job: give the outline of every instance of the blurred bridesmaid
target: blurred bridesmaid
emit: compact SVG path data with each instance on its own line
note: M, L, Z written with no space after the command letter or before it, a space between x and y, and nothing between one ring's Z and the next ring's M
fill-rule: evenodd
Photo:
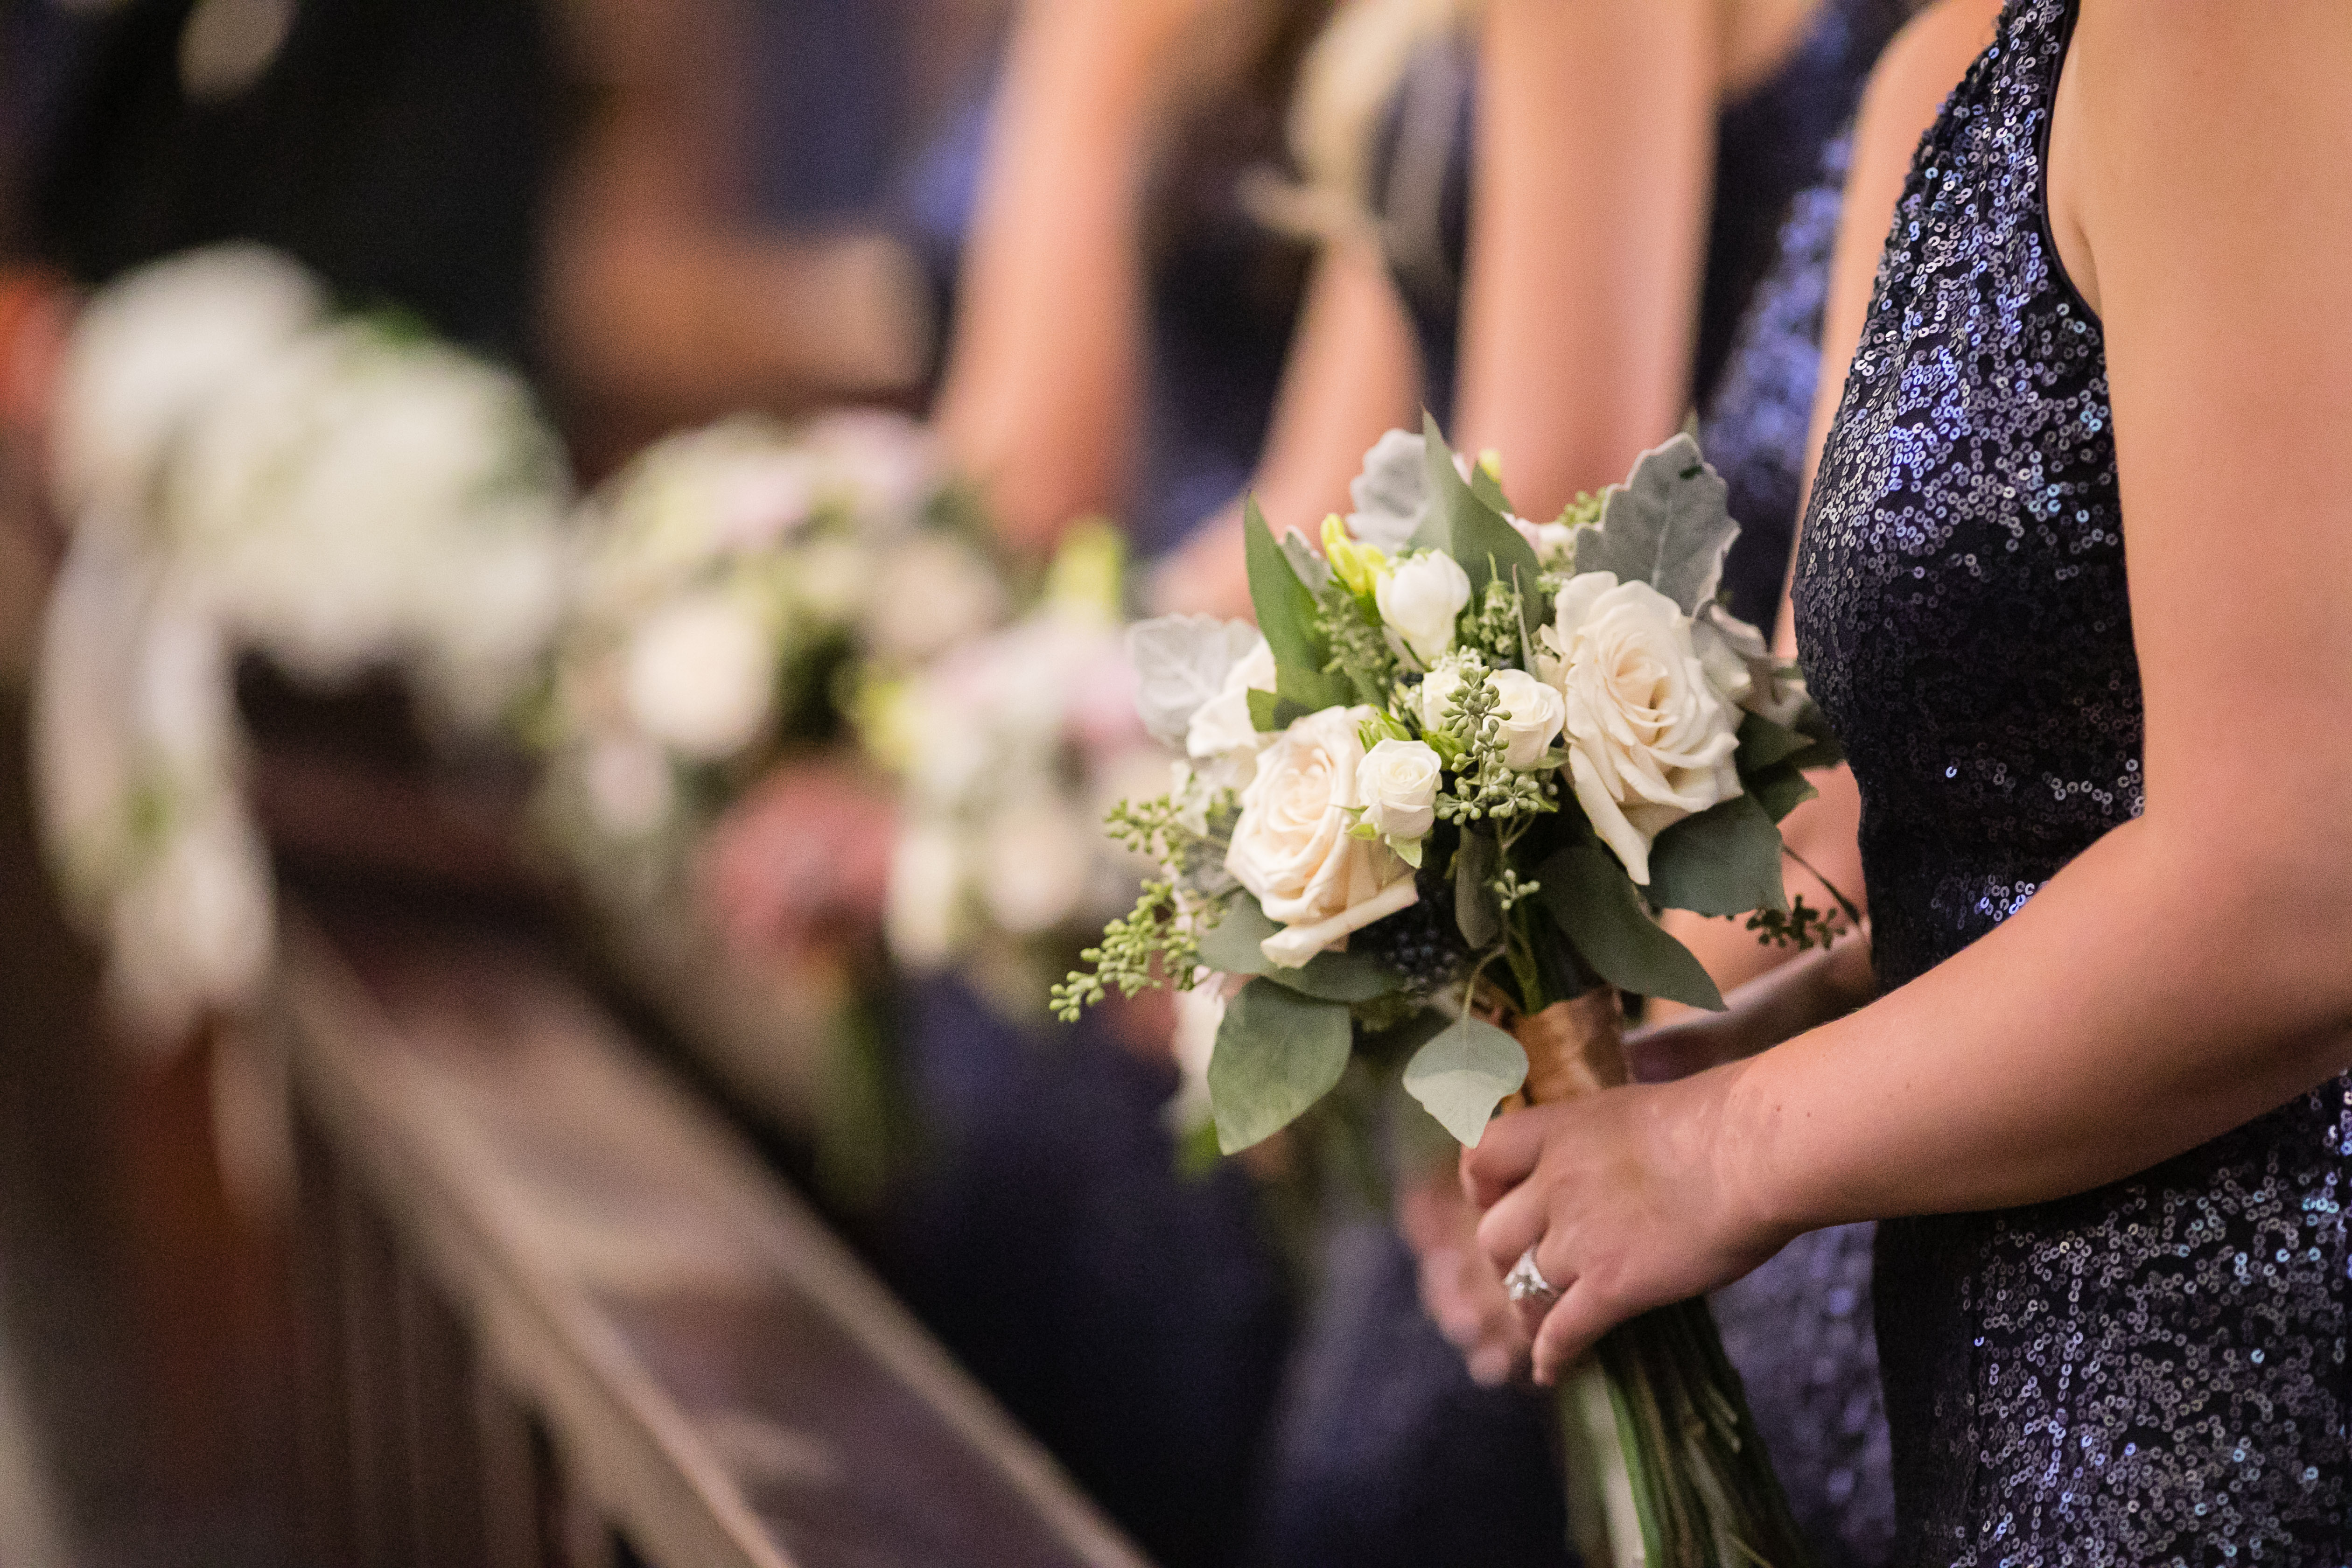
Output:
M948 362L935 423L950 461L979 481L1009 544L1042 555L1066 524L1091 512L1121 517L1132 554L1149 563L1247 480L1273 405L1306 273L1306 248L1255 222L1238 197L1244 170L1279 156L1287 85L1327 7L1318 0L1266 5L1233 0L1032 0L1021 8L984 110L955 118L918 165L907 204L919 252L957 257ZM1159 1561L1176 1568L1236 1558L1287 1330L1286 1282L1241 1170L1182 1176L1162 1110L1176 1086L1164 1008L1118 1008L1079 1028L1009 1023L964 984L939 978L910 984L898 1000L907 1074L930 1138L924 1160L882 1215L874 1241L882 1267L917 1311ZM887 795L844 769L799 769L781 775L747 801L712 845L710 882L721 917L740 944L769 953L875 923L884 870L891 825ZM810 880L783 870L812 839L837 847Z
M1906 7L1891 1L1575 7L1491 0L1474 41L1444 6L1399 0L1343 11L1309 66L1296 135L1313 183L1286 205L1325 237L1317 282L1258 488L1271 516L1305 521L1347 507L1346 482L1381 429L1411 422L1416 396L1447 420L1458 447L1500 449L1514 500L1535 517L1615 478L1699 404L1748 526L1729 572L1739 613L1769 624L1790 548L1819 324L1818 301L1836 208L1834 139ZM1502 1384L1522 1347L1486 1331L1499 1295L1446 1171L1427 1181L1402 1171L1402 1221L1424 1251L1421 1283L1444 1332L1420 1313L1414 1259L1387 1222L1367 1215L1330 1231L1323 1292L1294 1368L1253 1559L1267 1563L1561 1562L1566 1531L1542 1402ZM1881 1558L1891 1531L1874 1354L1852 1279L1792 1254L1778 1294L1723 1303L1730 1337L1746 1347L1801 1514L1827 1562ZM1205 536L1162 574L1168 603L1246 603L1229 529ZM1830 1331L1777 1338L1742 1326L1823 1321ZM1836 1405L1837 1441L1811 1441L1823 1404Z

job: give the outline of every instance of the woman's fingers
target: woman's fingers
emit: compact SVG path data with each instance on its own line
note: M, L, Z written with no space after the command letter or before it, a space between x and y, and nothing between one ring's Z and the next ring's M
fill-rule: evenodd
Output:
M1477 1146L1465 1150L1460 1159L1464 1192L1479 1209L1488 1209L1532 1173L1545 1145L1545 1134L1558 1108L1512 1111L1488 1123Z
M1599 1338L1622 1316L1603 1300L1600 1289L1586 1281L1570 1284L1562 1298L1545 1316L1536 1335L1532 1352L1532 1372L1536 1383L1548 1386L1591 1352Z

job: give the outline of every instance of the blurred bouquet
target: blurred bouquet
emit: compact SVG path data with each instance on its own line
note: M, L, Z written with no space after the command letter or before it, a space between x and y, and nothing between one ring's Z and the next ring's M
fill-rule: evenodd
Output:
M58 395L55 500L74 533L47 623L34 716L44 829L70 907L110 944L114 986L134 1018L170 1037L207 1005L234 1005L249 995L270 961L274 923L268 865L242 796L243 741L231 689L236 655L253 649L312 685L338 685L375 668L396 667L415 677L432 711L451 724L479 727L497 718L525 685L555 624L565 585L559 525L570 484L560 449L519 380L391 321L331 320L323 289L292 261L257 247L230 246L175 258L130 274L93 298L75 328Z
M1720 481L1686 436L1644 456L1627 481L1539 526L1511 515L1493 472L1460 462L1431 426L1421 440L1392 432L1370 454L1349 520L1329 519L1319 555L1295 534L1278 544L1252 508L1247 561L1259 631L1198 617L1146 622L1132 633L1142 715L1152 732L1188 753L1171 791L1113 808L1113 831L1161 871L1055 996L1069 1018L1112 986L1238 987L1218 1022L1205 1080L1220 1147L1233 1153L1276 1133L1350 1077L1392 1078L1458 1141L1472 1145L1507 1096L1551 1100L1626 1081L1618 991L1721 1006L1699 963L1655 923L1656 908L1740 916L1782 941L1817 938L1821 918L1785 899L1778 820L1811 792L1801 772L1837 757L1798 677L1717 602L1722 560L1736 533ZM1703 1301L1639 1318L1602 1342L1606 1385L1567 1409L1570 1437L1601 1436L1601 1510L1620 1553L1639 1539L1651 1563L1794 1563L1802 1552Z
M638 457L584 507L581 574L535 738L553 755L546 813L559 840L583 865L633 859L649 875L668 875L693 837L793 743L824 743L845 735L862 683L912 670L950 645L999 624L1011 598L969 506L941 477L921 428L893 415L852 412L790 429L748 416L662 441Z
M1120 540L1108 529L1090 524L1066 538L1049 574L1042 606L1010 628L957 647L911 679L883 688L867 708L869 749L902 776L901 821L887 910L887 934L894 957L917 970L955 966L986 998L1012 1016L1036 1016L1053 979L1066 970L1105 920L1130 903L1147 864L1105 839L1099 826L1106 809L1125 795L1165 782L1171 756L1136 721L1134 676L1120 631Z

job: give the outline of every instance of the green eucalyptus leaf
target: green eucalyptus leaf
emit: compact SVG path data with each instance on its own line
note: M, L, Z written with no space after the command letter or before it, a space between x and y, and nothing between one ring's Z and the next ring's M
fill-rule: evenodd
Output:
M1753 773L1801 753L1812 744L1810 739L1792 729L1750 712L1744 717L1738 731L1737 766L1742 774Z
M1727 510L1727 486L1702 457L1696 443L1687 435L1679 435L1640 458L1626 483L1607 492L1600 524L1576 531L1576 572L1612 572L1621 582L1644 582L1676 603L1687 614L1695 614L1716 595L1725 555L1739 531Z
M1281 547L1275 541L1253 497L1245 502L1244 523L1246 564L1253 605L1259 627L1276 658L1278 669L1287 667L1318 673L1328 654L1316 628L1317 605L1313 590L1301 581Z
M1362 952L1329 952L1318 954L1299 968L1280 967L1264 954L1261 943L1283 928L1264 913L1254 897L1244 890L1227 899L1222 918L1201 934L1202 963L1225 973L1263 977L1285 989L1318 1000L1344 1003L1370 1002L1397 990L1398 978L1370 955Z
M1465 1016L1421 1048L1404 1068L1403 1087L1463 1145L1475 1147L1500 1100L1520 1089L1528 1068L1525 1053L1511 1035L1474 1016Z
M1545 861L1536 873L1540 885L1537 897L1555 919L1584 963L1602 979L1630 993L1664 998L1710 1010L1722 1010L1721 995L1697 959L1656 924L1640 893L1612 854L1595 837L1587 836L1562 847Z
M1788 907L1781 874L1782 841L1774 819L1755 798L1743 795L1667 827L1654 842L1650 858L1649 901L1656 906L1683 909L1711 916L1732 916L1760 910L1785 910Z
M1818 795L1794 758L1773 764L1742 779L1749 795L1776 823L1782 820L1798 805Z
M1462 479L1454 465L1454 455L1433 417L1423 416L1427 482L1432 503L1428 517L1414 542L1444 551L1465 571L1476 594L1499 575L1522 586L1522 627L1530 637L1542 617L1535 613L1535 586L1540 569L1534 550L1496 508L1484 500Z
M1230 1155L1253 1146L1288 1125L1338 1083L1349 1059L1351 1026L1346 1005L1311 999L1260 978L1244 986L1229 1003L1216 1039L1207 1075L1221 1152Z
M1473 950L1485 949L1499 938L1502 929L1500 913L1488 884L1497 875L1499 854L1495 840L1482 832L1465 832L1454 862L1456 925Z

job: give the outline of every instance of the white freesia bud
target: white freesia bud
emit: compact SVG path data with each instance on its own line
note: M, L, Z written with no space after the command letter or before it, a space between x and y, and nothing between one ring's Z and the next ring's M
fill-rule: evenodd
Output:
M1395 631L1423 666L1432 665L1454 645L1456 619L1471 597L1471 585L1465 571L1446 554L1432 552L1397 563L1376 584L1375 600L1383 623Z
M1254 727L1248 707L1249 690L1273 691L1276 678L1276 660L1262 636L1247 654L1230 667L1217 696L1197 708L1186 729L1185 748L1191 757L1206 760L1262 744L1266 738Z
M1559 692L1522 670L1504 668L1490 675L1487 684L1496 691L1501 705L1496 716L1500 735L1506 745L1505 765L1520 772L1532 769L1561 731L1566 707Z
M1365 756L1359 726L1373 716L1370 708L1329 708L1297 721L1260 754L1256 774L1244 792L1225 865L1228 871L1257 899L1266 916L1288 928L1261 943L1265 955L1277 964L1297 968L1318 952L1338 946L1354 931L1412 904L1418 899L1411 868L1387 847L1353 837L1351 813L1360 803L1357 774Z
M769 720L772 700L774 653L765 631L746 606L715 591L681 599L651 615L632 638L625 656L624 689L629 714L643 731L690 758L709 761L726 757L752 742Z
M1570 579L1558 596L1555 624L1544 630L1564 700L1570 775L1580 806L1638 884L1649 883L1649 846L1664 827L1739 794L1736 764L1738 711L1715 689L1694 644L1690 620L1674 602L1643 582L1620 584L1612 573L1590 573Z
M1402 841L1416 840L1428 833L1434 822L1434 804L1442 770L1437 753L1423 742L1382 739L1370 750L1359 768L1358 779L1367 822L1385 838Z

